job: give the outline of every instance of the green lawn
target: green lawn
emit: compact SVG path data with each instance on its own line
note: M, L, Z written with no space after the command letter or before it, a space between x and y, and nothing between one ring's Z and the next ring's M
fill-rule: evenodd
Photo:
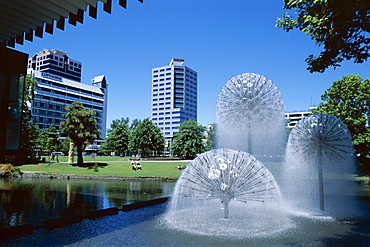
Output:
M182 166L187 164L190 162L182 161L151 161L141 160L142 170L137 171L133 171L130 162L128 162L128 157L104 157L100 156L95 158L95 161L101 163L106 163L108 166L100 166L97 173L92 167L80 167L74 166L68 163L56 163L56 159L51 163L42 163L34 165L24 165L19 167L21 171L35 171L46 174L72 175L91 176L111 176L134 177L157 177L176 178L181 175L181 170L174 169L179 165ZM67 162L67 157L59 157L59 162ZM91 162L91 157L85 155L84 162ZM47 156L46 161L49 160Z

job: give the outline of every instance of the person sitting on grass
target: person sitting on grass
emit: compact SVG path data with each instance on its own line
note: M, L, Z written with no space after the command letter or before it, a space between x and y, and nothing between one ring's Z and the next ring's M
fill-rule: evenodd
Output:
M132 169L132 170L136 171L137 169L137 167L134 161L131 161Z
M137 163L136 167L137 165L137 170L142 170L142 167L140 163L138 161Z

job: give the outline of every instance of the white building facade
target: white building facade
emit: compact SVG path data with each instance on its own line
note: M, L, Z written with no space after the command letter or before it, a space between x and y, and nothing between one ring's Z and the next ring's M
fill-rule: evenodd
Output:
M66 113L65 106L70 105L74 102L81 102L84 108L90 110L94 110L96 113L95 117L97 121L98 128L100 131L100 137L106 137L107 107L108 84L104 75L95 77L91 81L91 85L85 84L78 81L82 74L68 72L64 75L60 71L53 75L53 70L46 67L54 67L55 63L58 63L60 56L56 56L49 54L45 51L41 53L42 59L37 59L37 54L29 59L29 66L28 73L33 75L38 84L35 91L35 97L31 107L31 111L33 120L41 130L52 125L59 129L60 123L66 118L62 115ZM69 68L81 68L80 63L72 59L74 67ZM37 60L40 64L32 68L32 60Z
M168 65L154 68L152 70L151 111L151 119L161 130L166 140L166 145L170 146L181 123L191 119L197 121L197 83L198 79L197 72L184 65L184 59L179 59L173 58Z
M285 118L287 122L287 128L293 128L297 122L303 118L312 114L312 110L316 109L318 107L309 107L309 110L307 111L302 111L286 112L285 114Z

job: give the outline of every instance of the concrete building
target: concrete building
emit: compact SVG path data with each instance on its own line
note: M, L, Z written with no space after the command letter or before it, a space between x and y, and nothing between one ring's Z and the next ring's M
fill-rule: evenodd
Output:
M309 110L307 111L300 111L286 112L285 114L285 118L287 121L287 128L293 128L298 121L307 116L311 114L312 114L312 110L316 109L318 107L309 107Z
M77 101L82 103L85 109L90 109L96 112L95 117L102 137L105 137L106 130L108 85L104 75L93 78L90 85L79 82L81 75L77 70L83 65L79 62L68 58L66 61L69 61L67 65L69 68L64 75L61 70L57 70L57 74L53 74L56 64L62 56L54 54L64 54L62 58L67 58L66 54L55 50L50 51L44 50L38 54L29 59L29 66L28 73L33 75L38 83L35 92L35 98L31 105L31 109L33 120L41 129L47 128L52 124L58 128L60 126L60 122L64 120L63 114L66 113L65 106L73 104L71 103ZM73 60L73 65L68 64ZM76 73L70 73L73 69ZM71 77L75 77L76 80L72 80Z
M166 140L166 145L170 147L173 137L175 137L181 123L191 119L197 121L197 72L184 65L184 59L179 59L173 58L168 65L154 68L152 69L151 114L151 119L161 130Z
M58 76L75 81L81 82L82 63L78 61L72 59L68 57L66 53L55 49L51 50L43 49L41 52L37 53L32 57L28 59L28 69L32 69L38 71L44 72Z

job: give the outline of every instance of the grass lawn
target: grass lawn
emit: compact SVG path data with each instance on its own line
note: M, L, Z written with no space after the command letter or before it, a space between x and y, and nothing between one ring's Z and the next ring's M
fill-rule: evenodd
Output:
M132 170L131 164L128 160L128 157L119 157L99 156L94 158L97 163L104 163L108 165L104 166L100 166L97 173L93 167L80 167L74 166L68 163L56 163L56 159L50 163L42 163L34 165L24 165L19 167L21 171L35 171L46 174L72 175L87 176L111 176L134 177L157 177L176 178L181 175L181 170L174 169L178 166L188 165L189 161L149 161L141 160L142 170L136 171ZM91 157L88 156L84 156L84 162L91 162ZM67 162L67 157L59 157L59 162ZM48 157L46 157L46 161L49 161Z

